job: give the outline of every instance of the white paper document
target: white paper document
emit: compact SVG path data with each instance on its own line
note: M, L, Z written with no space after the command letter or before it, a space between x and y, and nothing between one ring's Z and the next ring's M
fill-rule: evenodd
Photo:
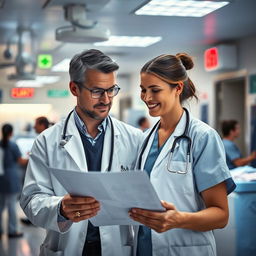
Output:
M103 173L99 172L80 172L65 170L51 169L51 171L57 179L63 186L67 190L69 194L83 196L89 196L93 197L100 202L100 210L96 216L90 219L90 220L94 226L119 225L139 225L140 223L134 221L129 217L128 212L131 208L140 208L158 211L162 211L166 210L162 206L158 197L152 185L146 172L140 171L114 172Z

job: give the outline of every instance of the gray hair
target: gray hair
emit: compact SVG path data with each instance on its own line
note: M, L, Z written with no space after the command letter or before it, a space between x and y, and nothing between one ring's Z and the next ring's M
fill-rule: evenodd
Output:
M79 84L83 84L85 82L85 78L86 70L89 69L95 70L99 71L103 73L110 73L116 71L119 67L116 62L114 62L111 58L100 51L95 49L89 49L91 50L84 51L79 54L75 55L70 62L69 70L70 80L71 81L75 82Z

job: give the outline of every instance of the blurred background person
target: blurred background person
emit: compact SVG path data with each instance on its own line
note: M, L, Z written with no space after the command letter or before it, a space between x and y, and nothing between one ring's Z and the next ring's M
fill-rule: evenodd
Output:
M41 117L36 118L34 128L37 134L39 134L50 126L50 123L48 119L44 116L39 116Z
M19 172L18 164L23 165L27 165L28 159L21 158L21 153L16 143L10 140L13 134L13 128L11 124L4 124L2 127L2 138L0 142L0 146L2 151L2 159L0 159L3 168L3 172L0 178L0 234L2 237L3 231L2 214L6 205L8 209L8 237L11 238L20 237L24 234L19 231L17 219L17 196L21 189L21 176Z
M39 134L49 127L51 124L48 119L48 118L44 116L40 116L35 119L34 129L37 134ZM23 224L28 225L33 225L27 217L22 217L20 220ZM22 185L24 183L25 173L25 171L23 177L22 181Z
M139 118L137 124L142 131L145 131L150 128L150 123L147 117L144 116L144 117Z
M246 157L242 157L242 155L239 149L234 142L236 138L240 137L240 128L239 124L237 120L224 120L223 122L222 120L222 125L223 143L225 148L227 165L228 165L229 169L233 169L237 167L248 165L251 162L256 159L256 151L253 151L250 155Z

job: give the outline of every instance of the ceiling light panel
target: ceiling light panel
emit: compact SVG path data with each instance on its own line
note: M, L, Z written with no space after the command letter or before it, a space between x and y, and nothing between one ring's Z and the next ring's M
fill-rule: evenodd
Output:
M148 3L136 11L135 12L136 15L144 15L167 16L172 16L201 17L206 15L228 4L230 2L226 1L220 1L216 2L210 1L205 1L183 0L153 0Z
M61 79L60 78L59 76L37 76L35 80L20 80L16 82L15 86L18 87L42 87L46 84L52 84L57 82Z
M71 60L72 59L65 58L67 59L63 59L63 60L52 67L51 71L56 72L68 72L69 70L69 64Z
M157 37L143 36L145 37L139 36L110 36L109 40L104 42L95 43L94 45L97 46L102 46L121 47L146 47L151 45L161 40L163 38L161 37Z

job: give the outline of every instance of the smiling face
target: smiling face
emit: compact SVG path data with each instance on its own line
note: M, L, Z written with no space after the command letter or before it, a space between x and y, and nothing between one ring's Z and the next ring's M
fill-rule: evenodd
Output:
M116 83L115 76L115 72L107 73L103 73L96 70L86 70L86 81L79 89L78 85L73 82L70 83L70 89L73 95L77 97L77 108L78 106L77 112L81 115L86 119L102 120L106 118L110 110L112 105L113 97L109 97L106 92L99 98L92 98L91 94L90 89L100 89L98 88L107 89L112 88ZM82 86L86 86L86 88L82 87Z
M155 76L149 73L141 73L141 98L147 106L149 110L149 114L154 117L158 116L163 117L177 110L181 106L180 103L179 96L182 91L182 85L178 84L174 89L167 83Z

